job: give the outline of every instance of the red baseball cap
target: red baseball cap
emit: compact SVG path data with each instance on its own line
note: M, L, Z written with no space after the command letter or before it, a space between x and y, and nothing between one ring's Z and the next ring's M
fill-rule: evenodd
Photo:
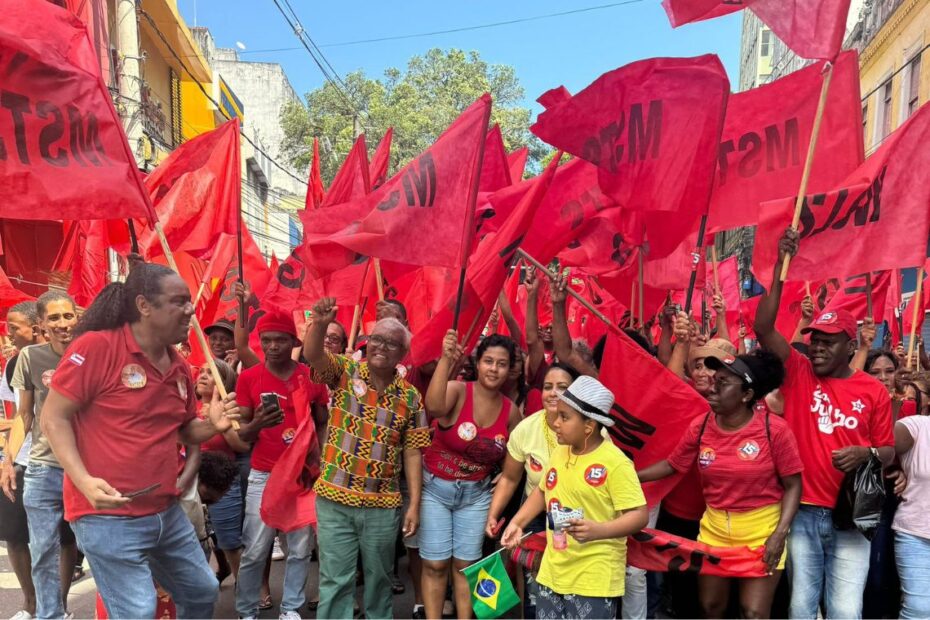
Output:
M857 338L857 321L851 313L845 310L833 310L822 313L811 325L803 329L801 333L806 334L816 331L831 334L845 333L851 339Z
M275 311L270 311L261 316L257 322L256 329L259 335L265 332L278 332L290 335L300 343L294 321L292 315L283 312Z

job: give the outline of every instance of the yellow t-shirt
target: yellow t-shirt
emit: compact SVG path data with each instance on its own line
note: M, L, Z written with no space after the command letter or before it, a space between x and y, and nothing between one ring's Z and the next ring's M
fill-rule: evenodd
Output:
M570 455L569 446L557 446L539 485L545 496L547 511L556 506L564 510L583 510L583 518L597 522L606 522L615 519L618 512L645 506L646 502L632 462L608 439L593 451L581 456ZM567 534L567 549L556 550L552 544L551 516L547 527L547 546L537 580L556 593L600 597L618 597L624 594L626 559L626 538L611 539L580 543Z
M544 469L548 464L551 452L558 447L557 438L554 431L548 427L545 416L545 410L540 410L521 421L511 433L507 445L508 452L513 459L523 463L527 476L524 492L527 497L539 484Z

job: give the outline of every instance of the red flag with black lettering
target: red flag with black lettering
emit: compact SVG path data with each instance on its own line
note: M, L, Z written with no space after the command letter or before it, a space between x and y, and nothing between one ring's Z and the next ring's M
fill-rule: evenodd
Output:
M479 151L485 140L491 104L490 95L485 94L461 114L432 145L379 188L364 198L351 203L349 216L342 216L337 209L333 217L341 217L342 229L328 234L305 234L304 243L298 250L305 265L319 276L355 262L358 254L406 264L455 267L465 264L470 248L464 241L466 230L475 223L469 199L474 190L474 178L480 171L478 159ZM312 226L304 230L321 230Z
M313 143L313 150L309 177L308 188L305 203L305 209L312 209L319 208L322 204L324 197L324 188L321 174L319 148L318 138L314 138Z
M868 314L865 276L861 274L853 277L846 278L842 285L827 303L822 312L842 310L848 311L858 320L863 320ZM873 314L881 313L884 308L892 279L892 270L876 272L871 275L872 283L872 296ZM877 322L881 323L881 314L873 317Z
M804 58L833 59L842 47L851 0L663 0L663 5L673 27L725 15L748 7L763 22L771 29L773 33L798 55Z
M906 123L896 130L868 160L833 191L805 196L800 221L800 250L791 261L787 279L798 281L850 276L867 272L918 266L924 263L930 224L930 185L925 177L930 165L930 149L926 148L930 135L930 106L922 106ZM791 222L796 199L788 198L762 204L752 264L756 277L766 288L770 285L777 256L778 241Z
M748 578L764 577L770 574L763 560L764 554L764 545L751 549L747 547L715 547L650 528L646 528L627 538L628 562L631 566L645 570L659 572L684 572L723 577Z
M763 86L731 95L728 102L726 119L718 153L718 161L707 225L708 233L758 224L758 203L794 194L798 190L823 81L823 62L804 68ZM846 51L836 60L808 186L810 192L828 191L857 168L864 160L858 60L856 51Z
M723 66L714 54L692 58L657 58L638 61L602 75L590 85L569 99L542 112L530 131L552 145L598 166L601 190L626 209L676 212L676 220L688 228L698 215L706 212L729 92L729 83Z
M615 425L607 429L613 442L632 459L637 469L647 467L668 457L693 419L708 412L709 408L706 400L623 333L609 331L600 372L600 381L612 391L616 400L611 413ZM679 475L643 485L649 506L654 506L678 483Z
M0 108L0 218L72 220L140 217L149 219L154 216L120 121L102 77L97 53L81 20L68 11L49 2L5 2L0 27L0 83L2 87L2 104Z
M369 176L370 186L372 190L376 189L382 185L387 179L390 159L393 131L393 127L389 127L376 148L370 164L370 171Z
M198 258L209 258L211 252L221 234L235 234L241 203L240 123L237 117L215 129L191 139L176 148L144 181L172 251L185 251ZM140 236L140 249L144 257L151 258L164 254L155 230L150 229Z
M356 140L330 185L321 204L323 208L361 199L369 193L370 189L369 164L365 139L365 135L361 133Z

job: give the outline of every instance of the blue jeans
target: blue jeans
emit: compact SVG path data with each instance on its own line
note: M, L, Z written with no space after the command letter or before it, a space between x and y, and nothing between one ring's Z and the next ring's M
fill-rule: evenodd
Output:
M235 477L231 486L225 494L215 503L206 507L216 536L217 548L223 551L240 549L242 544L243 506L242 492L239 478Z
M452 558L464 561L474 561L482 558L482 546L485 538L484 530L492 497L489 478L479 481L453 481L443 479L423 470L423 488L420 511L420 521L419 542L421 559L432 561L443 561Z
M895 557L902 590L902 604L900 617L905 619L912 618L930 618L930 539L923 538L900 532L895 532Z
M792 584L792 590L789 617L795 619L816 618L822 594L825 603L826 619L841 618L861 618L863 595L870 560L870 542L857 530L838 530L834 528L831 509L806 505L801 505L791 527L788 542L787 568Z
M68 527L64 520L63 489L64 469L37 463L30 463L25 471L23 486L23 505L26 511L29 533L29 546L32 564L32 576L36 592L36 618L62 618L66 609L66 603L62 597L62 587L59 570L59 562L62 543L74 543L73 539L64 541L62 534Z
M236 608L240 618L257 617L263 573L268 554L272 546L276 531L268 526L261 520L260 509L263 493L270 473L253 469L249 475L242 535L244 547L237 583ZM287 554L282 600L280 606L281 612L296 611L304 605L306 584L309 571L312 531L309 526L286 534Z
M153 618L156 610L156 594L153 579L170 594L176 606L178 618L211 618L218 593L218 582L203 553L193 527L180 507L175 503L163 512L141 517L90 515L82 517L73 523L79 547L89 561L99 592L110 618Z

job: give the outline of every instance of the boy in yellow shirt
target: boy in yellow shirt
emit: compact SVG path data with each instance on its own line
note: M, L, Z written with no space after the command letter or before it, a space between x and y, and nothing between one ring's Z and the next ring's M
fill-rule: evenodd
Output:
M612 442L605 440L601 433L602 427L615 424L609 414L614 401L613 394L596 379L582 375L561 395L555 429L559 445L553 453L539 486L526 501L503 534L502 543L509 548L514 548L523 536L523 527L544 509L547 513L547 546L537 580L540 586L537 608L537 618L615 618L619 597L623 597L626 562L626 537L644 528L648 520L648 509L632 463Z

